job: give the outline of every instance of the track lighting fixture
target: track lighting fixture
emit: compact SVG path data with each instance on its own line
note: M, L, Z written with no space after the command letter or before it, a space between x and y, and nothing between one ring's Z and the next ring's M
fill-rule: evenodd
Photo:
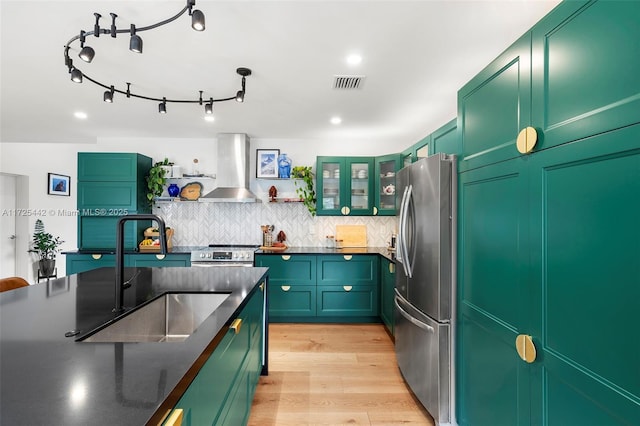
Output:
M160 102L158 106L159 113L166 113L166 102L183 103L196 103L203 104L203 91L199 91L200 95L197 100L181 99L168 99L164 97L156 97L139 95L131 92L131 83L127 81L125 90L118 89L112 85L105 84L90 77L74 66L69 54L72 43L79 40L80 44L80 50L79 57L89 64L95 55L94 49L85 45L86 37L90 35L98 37L102 34L109 34L112 38L116 38L117 34L129 33L130 37L129 49L137 53L142 53L143 42L138 33L154 29L172 22L187 12L191 17L193 30L203 31L205 27L205 17L203 12L194 8L196 0L186 0L186 6L175 15L162 21L142 27L137 27L132 23L129 29L116 29L116 22L117 14L110 13L112 20L109 29L101 29L99 23L101 13L94 13L95 21L93 31L82 31L76 36L69 40L64 47L64 54L65 64L71 76L71 80L78 83L83 83L83 78L107 90L103 94L103 101L111 103L116 92L123 94L128 98L133 97L146 100ZM236 73L242 76L241 85L241 90L237 91L236 96L215 99L211 96L205 106L205 112L208 116L213 114L213 103L235 100L243 103L246 92L246 77L252 74L249 68L237 68Z
M105 91L103 97L104 102L112 103L113 101L114 90L114 86L112 86L111 85L110 90Z

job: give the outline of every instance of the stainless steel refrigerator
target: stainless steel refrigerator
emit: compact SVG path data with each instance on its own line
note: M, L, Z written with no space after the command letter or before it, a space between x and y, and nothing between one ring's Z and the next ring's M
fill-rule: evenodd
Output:
M398 364L406 383L439 425L455 424L454 414L453 345L453 327L455 291L456 179L456 157L443 154L437 154L417 161L400 170L397 175L397 200L398 229L395 301L395 347Z

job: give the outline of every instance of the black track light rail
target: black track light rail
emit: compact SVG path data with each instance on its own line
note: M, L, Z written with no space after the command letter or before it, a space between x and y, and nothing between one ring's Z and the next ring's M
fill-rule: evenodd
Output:
M72 43L80 39L82 48L87 37L92 35L99 38L100 34L109 35L113 38L118 34L129 34L133 35L141 32L148 31L173 22L187 12L191 15L195 0L187 0L186 6L175 15L164 20L144 27L136 27L132 24L131 29L116 29L115 24L115 20L118 15L111 13L112 21L110 29L100 28L98 23L101 15L95 12L96 22L93 31L81 31L80 34L73 37L65 44L64 49L65 66L67 66L70 74L75 70L81 74L80 82L85 79L111 92L110 102L113 102L113 93L118 93L124 95L128 98L132 97L145 100L161 102L162 104L171 103L197 104L201 105L236 100L243 103L246 83L246 77L253 73L250 69L242 67L236 69L236 73L242 76L241 85L241 90L234 96L214 99L210 97L207 99L203 98L203 91L199 91L199 98L195 100L191 99L168 99L165 97L154 97L141 95L131 92L130 87L131 83L127 82L127 90L117 89L112 85L103 83L89 76L73 65L73 61L68 54Z

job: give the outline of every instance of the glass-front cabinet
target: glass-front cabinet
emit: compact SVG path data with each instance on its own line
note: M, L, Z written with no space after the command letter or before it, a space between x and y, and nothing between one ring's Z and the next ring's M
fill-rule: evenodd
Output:
M373 192L374 184L372 177L374 173L374 157L317 157L317 184L318 188L317 215L372 215L374 198Z
M374 214L386 216L394 216L396 213L396 173L401 168L402 158L402 154L393 154L375 158L375 191Z

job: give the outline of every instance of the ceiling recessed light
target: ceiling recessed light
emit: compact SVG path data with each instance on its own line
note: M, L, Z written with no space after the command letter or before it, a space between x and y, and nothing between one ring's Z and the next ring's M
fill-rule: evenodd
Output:
M348 64L354 66L360 64L362 61L362 56L361 56L357 54L352 54L348 56L346 60Z
M342 121L343 120L339 117L335 116L330 119L331 124L337 125L341 123Z
M89 116L84 112L78 111L74 113L74 116L79 119L85 119Z
M205 121L212 122L215 120L214 116L210 115L206 115L204 118Z

